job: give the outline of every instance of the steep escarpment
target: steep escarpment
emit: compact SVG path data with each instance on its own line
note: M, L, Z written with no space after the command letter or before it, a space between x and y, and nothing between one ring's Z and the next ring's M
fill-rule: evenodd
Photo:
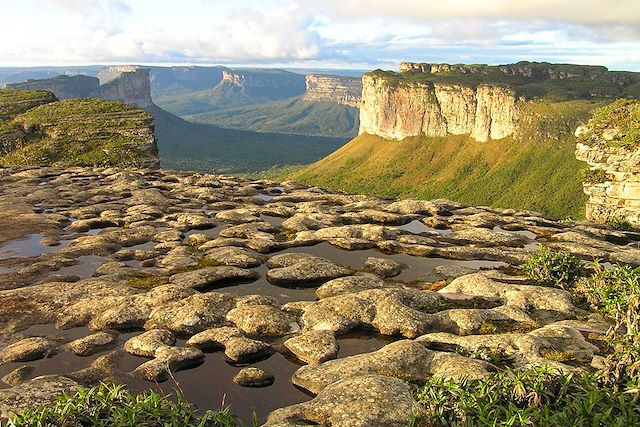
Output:
M640 226L640 102L622 99L596 112L593 118L585 126L581 126L575 131L578 138L576 153L577 158L588 163L590 170L584 176L584 191L589 197L586 207L586 217L591 220L608 223L625 221L634 226Z
M392 139L401 139L411 136L443 137L441 136L469 134L476 141L487 141L491 139L501 139L514 133L515 129L514 123L516 114L516 93L511 87L485 84L474 87L426 82L403 84L396 84L384 74L372 73L363 77L363 87L360 118L360 132Z
M153 102L151 96L149 69L132 66L113 66L100 71L99 77L101 84L97 90L92 93L90 97L98 98L123 102L127 104L142 107L150 106Z
M117 102L95 99L74 99L57 101L52 93L41 91L30 91L0 90L0 166L21 165L44 166L110 166L155 167L159 165L158 154L153 131L153 117L142 110Z
M43 90L51 92L59 99L84 98L97 98L116 101L140 107L146 107L152 104L149 73L149 69L132 66L113 66L102 69L98 74L98 78L84 75L70 76L62 75L47 79L31 80L24 82L5 85L7 89L18 90Z
M362 82L360 78L315 74L310 74L306 76L306 91L303 99L310 101L327 101L334 102L356 108L358 108L360 102L362 90Z

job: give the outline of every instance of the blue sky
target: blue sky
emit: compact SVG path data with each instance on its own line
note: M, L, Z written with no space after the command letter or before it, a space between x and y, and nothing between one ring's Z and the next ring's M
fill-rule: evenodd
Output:
M611 69L640 71L640 0L253 0L1 0L3 24L0 28L0 66L111 64L116 63L160 64L213 64L353 68L396 68L400 61L488 63L495 64L524 60L606 65Z

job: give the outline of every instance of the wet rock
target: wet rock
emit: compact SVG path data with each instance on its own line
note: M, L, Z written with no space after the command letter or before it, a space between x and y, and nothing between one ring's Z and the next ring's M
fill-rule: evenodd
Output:
M223 221L233 222L238 223L255 222L260 221L259 217L257 216L257 212L253 210L240 208L241 209L236 209L221 211L216 214L216 219Z
M196 268L198 267L198 260L192 252L191 248L184 246L177 246L169 251L168 253L157 262L157 266L169 268L174 271L177 270L182 270Z
M196 366L200 364L204 361L204 354L198 349L191 347L178 347L162 346L157 349L154 354L155 358L142 364L132 372L133 376L150 381L156 381L158 382L167 380L171 375L174 372Z
M323 282L340 277L350 275L352 271L344 267L338 265L326 259L303 253L287 253L271 257L267 262L269 269L266 278L271 283L284 286L313 286L320 282Z
M14 370L2 377L2 381L6 384L10 386L14 387L23 383L33 376L33 374L35 371L35 366L25 365Z
M111 334L104 332L97 332L97 333L75 340L67 344L67 348L78 356L89 356L109 348L113 346L116 338Z
M523 285L499 282L490 278L483 274L478 273L459 277L438 292L443 293L457 293L487 297L496 297L502 299L505 304L516 307L526 312L535 311L547 312L552 315L566 319L574 316L575 308L572 303L570 294L564 290L530 285Z
M223 286L233 282L241 282L252 281L259 278L259 274L255 271L229 266L218 266L214 267L208 267L196 270L172 275L169 279L170 283L195 289L208 288L214 288L216 285Z
M239 385L245 387L265 387L271 385L275 380L273 375L259 368L250 367L241 369L237 375L233 379L234 382Z
M269 344L256 340L245 337L240 329L232 327L222 327L218 328L213 328L199 333L190 338L187 342L188 345L194 346L203 350L210 350L225 349L225 356L232 361L238 363L243 363L249 360L257 360L268 356L273 353L273 349Z
M14 413L28 409L34 409L40 406L54 403L59 396L65 393L71 393L80 387L80 384L66 377L58 375L50 375L48 376L41 376L19 385L8 389L0 390L0 418L11 419Z
M446 279L452 279L477 272L476 269L460 266L452 265L439 265L434 268L434 271L437 275Z
M0 364L12 362L24 362L31 361L48 357L56 352L57 344L56 342L47 338L37 337L30 337L9 345L0 351Z
M322 390L319 395L310 401L276 410L270 414L264 427L291 427L300 426L311 423L319 425L339 427L403 427L408 425L413 414L420 414L422 410L413 397L413 386L401 379L375 375L365 375L346 379L333 383Z
M339 347L334 335L331 331L321 330L323 331L307 331L284 342L284 346L294 354L297 358L306 363L311 364L318 364L337 357Z
M489 371L495 368L485 362L462 357L454 363L445 363L444 359L451 361L446 355L439 355L434 364L434 358L438 353L427 349L419 343L409 340L401 340L387 345L377 351L329 361L316 365L306 365L298 369L292 377L292 382L297 385L317 394L327 386L341 379L372 374L401 378L407 381L416 382L423 382L432 375L453 376L460 378L470 374L472 378L488 375ZM451 371L451 367L457 364L460 371L458 375ZM448 375L443 375L446 369Z
M294 320L291 316L279 309L270 305L254 305L242 305L230 311L227 315L227 319L233 323L241 330L245 333L251 336L282 336L296 329L297 327Z
M408 267L391 259L383 258L369 257L365 259L364 268L365 270L370 271L384 278L391 277L399 275L402 271Z
M372 275L364 275L360 276L349 276L331 280L317 288L315 293L318 299L358 292L370 289L395 288L401 288L404 286L400 284L390 284L386 283L379 277Z
M100 382L111 381L116 381L118 375L117 371L118 365L123 353L117 350L115 350L97 358L86 368L66 374L69 378L85 386L90 387Z
M325 330L330 330L338 334L343 334L355 329L366 327L373 328L386 335L392 335L401 334L406 337L416 337L432 327L437 318L433 314L456 305L436 292L424 291L413 289L371 289L359 292L325 298L306 307L301 319L304 329Z
M260 266L264 260L263 256L256 256L243 249L231 247L224 248L217 248L207 251L204 257L205 260L209 260L226 266L232 266L240 268L251 268Z
M458 245L472 245L484 247L495 246L518 247L527 243L531 240L523 236L506 232L498 232L489 230L485 228L475 228L475 227L457 231L444 237L443 240Z
M131 354L144 357L153 357L157 349L163 346L173 346L176 341L174 334L172 332L162 329L153 329L131 338L124 343L124 350Z

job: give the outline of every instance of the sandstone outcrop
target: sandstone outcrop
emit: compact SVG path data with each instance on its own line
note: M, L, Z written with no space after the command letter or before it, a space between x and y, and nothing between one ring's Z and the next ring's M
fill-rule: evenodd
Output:
M589 165L590 171L584 177L583 188L589 198L586 208L586 215L588 219L599 222L627 221L635 226L640 226L640 141L637 135L640 130L640 102L634 101L620 100L596 112L593 119L587 124L578 128L575 133L578 138L575 156Z
M310 101L330 101L356 108L359 107L362 91L362 82L360 78L317 74L310 74L306 76L306 91L303 99Z
M381 73L374 72L363 76L363 87L360 111L360 132L383 137L389 139L401 139L412 136L424 135L430 137L467 134L478 141L487 141L491 139L501 139L513 134L515 130L515 120L517 112L515 90L509 87L491 84L482 84L474 87L452 84L421 82L402 84L395 83L393 78Z

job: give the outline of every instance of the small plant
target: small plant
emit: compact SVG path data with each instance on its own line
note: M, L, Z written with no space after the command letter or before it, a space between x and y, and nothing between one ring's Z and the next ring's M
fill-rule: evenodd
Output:
M605 171L601 169L586 169L582 171L581 177L584 183L592 184L596 184L603 183L609 179Z
M14 427L57 426L117 427L134 426L157 427L169 426L174 427L235 427L238 423L237 418L227 410L217 411L208 411L200 414L188 403L184 399L181 393L177 393L175 401L151 391L138 395L132 394L120 385L110 384L102 384L96 387L79 389L74 394L61 396L56 403L33 410L27 410L16 415L12 422Z
M509 370L493 374L483 379L455 381L432 378L417 391L417 398L424 408L424 412L411 421L413 426L530 426L637 425L640 421L640 408L632 404L628 397L605 386L599 375L592 373L566 374L550 368L533 368L525 371Z
M596 261L592 266L593 270L593 274L588 278L581 280L576 290L577 294L584 296L587 300L595 309L603 311L606 315L613 319L625 314L631 306L630 302L633 297L640 297L640 267L633 268L626 265L619 265L612 269L608 269Z
M616 230L623 231L636 231L636 227L627 219L623 217L615 217L608 220L607 224Z
M584 275L585 270L581 261L576 257L570 254L560 251L554 251L545 246L540 246L540 252L528 258L521 268L530 280L539 285L557 287L565 289L573 288L574 284Z

